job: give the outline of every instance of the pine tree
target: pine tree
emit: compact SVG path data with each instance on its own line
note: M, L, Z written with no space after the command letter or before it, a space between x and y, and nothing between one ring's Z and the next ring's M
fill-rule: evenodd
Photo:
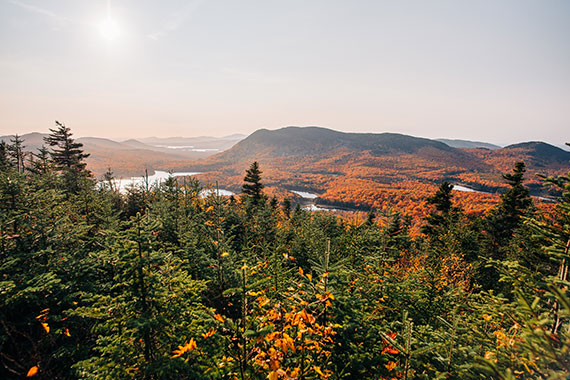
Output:
M38 174L44 174L48 172L50 167L50 161L49 150L44 146L38 149L38 154L32 154L31 157L35 158L31 163L30 169L33 173Z
M70 128L66 127L63 123L56 121L56 129L50 129L50 135L44 139L47 144L52 147L50 154L55 166L59 170L73 170L79 172L84 171L86 164L82 161L90 155L86 154L82 151L83 144L75 142L71 137L72 135Z
M16 169L18 173L24 173L24 154L23 150L25 147L22 140L17 133L13 138L10 139L11 145L8 145L9 154L13 162L13 165Z
M287 219L289 219L291 214L291 206L292 206L290 198L286 197L281 203L281 204L283 211L284 214Z
M508 191L501 195L501 202L490 214L486 221L488 235L491 245L497 248L506 246L511 239L515 230L522 225L522 216L533 207L533 202L529 195L529 191L523 184L525 169L525 164L522 162L516 162L512 174L504 174L503 177L511 187Z
M449 223L449 215L458 210L452 207L452 192L453 186L448 182L444 181L433 196L427 198L427 203L430 205L435 206L435 210L433 211L426 217L427 225L422 226L421 231L433 239L440 235L445 230Z
M246 172L244 179L244 183L242 187L242 193L249 197L254 205L258 204L262 197L262 190L264 186L261 182L261 172L257 161L254 161Z
M89 171L85 170L86 163L82 161L90 155L82 152L83 144L77 143L71 138L72 134L69 128L56 120L57 129L50 129L50 135L43 140L51 147L50 155L55 169L61 172L61 176L63 180L63 185L68 193L77 194L83 185L93 186L93 183L88 184L85 180L91 175Z
M0 141L0 171L5 171L12 167L10 160L8 148L8 147L4 140Z

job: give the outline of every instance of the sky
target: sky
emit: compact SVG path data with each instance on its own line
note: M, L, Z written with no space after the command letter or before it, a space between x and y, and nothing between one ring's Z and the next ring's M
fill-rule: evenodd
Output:
M57 119L71 128L75 135L115 138L247 134L261 128L274 129L286 126L319 126L350 132L395 132L430 138L461 138L503 144L537 139L559 145L570 140L570 1L538 0L417 1L313 0L0 0L0 134L47 132Z

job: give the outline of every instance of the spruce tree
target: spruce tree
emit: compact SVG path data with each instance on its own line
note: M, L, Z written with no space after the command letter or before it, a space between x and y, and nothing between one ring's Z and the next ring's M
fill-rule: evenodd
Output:
M71 138L72 134L69 128L62 123L55 121L57 128L55 129L50 129L50 135L44 138L45 142L52 148L50 154L55 166L59 170L74 170L78 172L85 170L86 163L82 161L90 155L86 154L82 151L83 144L75 142L75 140Z
M50 129L50 135L43 140L51 147L50 156L56 170L60 171L63 181L63 185L68 192L76 194L80 191L82 181L91 175L85 169L86 163L82 161L90 155L82 151L83 144L75 142L71 137L73 133L62 123L55 121L57 129Z
M261 182L261 172L257 161L254 161L246 172L244 179L244 183L242 187L242 193L251 199L253 204L258 204L262 197L262 190L264 186Z
M10 139L11 145L8 145L8 151L13 163L13 165L16 169L18 173L24 173L24 154L23 150L25 147L22 140L17 133L13 138Z
M0 141L0 171L4 171L8 170L12 166L10 161L8 147L4 140Z
M453 208L451 198L452 200L452 193L453 185L448 182L444 181L433 196L427 198L427 203L435 207L435 210L431 212L426 218L427 224L421 227L421 231L427 235L432 239L434 239L444 231L449 223L449 215L458 210Z
M38 149L38 154L32 154L31 157L32 157L31 162L30 169L33 173L38 174L44 174L48 172L50 167L50 159L49 151L46 147L42 145L42 147Z
M495 249L506 246L511 239L515 230L522 225L522 216L526 214L533 204L532 200L529 195L529 190L523 185L525 169L525 164L522 162L516 162L512 173L504 174L503 177L510 186L510 189L501 195L501 202L490 214L486 221L488 236L491 244Z

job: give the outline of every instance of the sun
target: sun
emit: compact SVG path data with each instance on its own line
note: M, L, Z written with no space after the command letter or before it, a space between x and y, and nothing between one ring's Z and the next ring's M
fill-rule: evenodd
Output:
M109 17L108 17L102 21L99 26L99 30L102 37L107 40L110 41L117 39L120 36L121 32L120 28L116 21Z

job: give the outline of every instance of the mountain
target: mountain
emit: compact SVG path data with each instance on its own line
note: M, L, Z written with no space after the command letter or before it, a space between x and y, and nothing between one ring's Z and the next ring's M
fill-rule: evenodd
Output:
M88 147L91 149L116 149L121 150L126 148L124 144L108 139L104 138L90 137L83 137L76 139L76 142L81 143L86 147Z
M547 165L553 161L562 163L566 163L570 161L570 152L544 142L535 141L533 142L528 142L509 145L502 149L506 150L515 151L524 154L533 160L544 165Z
M262 171L263 182L273 194L295 197L289 190L310 192L319 195L317 202L339 207L365 209L372 207L381 209L396 204L414 214L425 208L425 200L443 180L460 186L454 193L459 204L470 212L483 212L499 201L496 193L504 191L506 187L502 174L511 171L515 162L522 160L527 164L526 184L530 187L533 195L548 196L537 173L552 175L564 174L567 170L570 153L545 143L529 142L496 149L456 148L439 141L393 133L346 133L318 127L287 127L275 130L260 129L242 140L226 151L194 162L190 166L191 170L205 173L199 176L204 183L216 183L223 188L239 191L246 170L253 161L257 161ZM460 191L477 189L479 193Z
M531 175L539 174L560 175L566 174L568 170L570 159L570 152L549 144L542 142L523 142L492 151L480 149L468 149L473 155L478 157L499 172L504 172L509 171L515 161L523 161Z
M344 157L345 161L365 153L373 157L394 156L409 154L428 160L438 160L443 159L461 162L467 159L472 160L472 155L438 141L393 133L346 133L319 127L286 127L276 130L260 129L239 142L230 149L200 162L207 166L218 167L239 162L273 160L281 160L302 159L306 161L318 161L332 157Z
M187 167L189 162L207 157L229 148L246 136L237 134L220 138L204 136L192 138L175 137L167 138L150 138L139 140L131 139L123 141L117 141L105 138L93 137L84 137L76 138L77 142L82 143L86 152L91 153L87 159L88 167L98 177L110 167L119 176L133 176L140 175L146 169L154 170L155 169L166 170L183 169ZM44 139L49 134L33 132L20 136L24 141L25 151L36 152L44 144ZM0 136L0 139L9 143L12 135Z
M46 134L35 132L34 132L18 136L23 140L24 140L23 145L25 146L24 150L27 151L34 151L34 152L44 144L43 138L49 136ZM15 135L6 135L4 136L0 136L0 141L4 141L10 145L10 141Z
M489 143L483 142L466 140L456 139L445 139L441 138L436 140L444 143L451 147L458 148L481 148L493 150L500 149L501 147L497 145Z
M221 137L202 136L196 137L174 137L162 138L152 137L139 139L141 142L159 148L165 148L173 150L187 151L202 152L206 151L215 152L220 152L230 148L238 142L247 136L240 134L234 134L229 136Z

